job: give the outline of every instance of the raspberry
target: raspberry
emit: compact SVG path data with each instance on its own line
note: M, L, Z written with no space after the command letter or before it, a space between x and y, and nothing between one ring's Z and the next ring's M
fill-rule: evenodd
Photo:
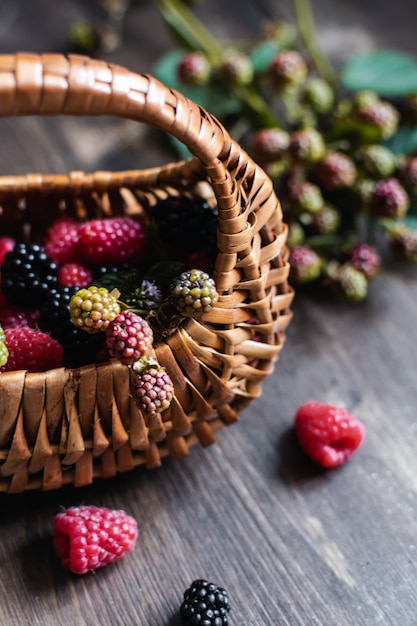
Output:
M6 346L9 352L9 357L5 366L1 368L2 371L23 370L30 372L41 372L62 366L63 354L63 350L59 342L39 330L26 327L17 327L4 330Z
M250 148L254 156L257 161L266 163L274 161L282 157L289 146L290 140L289 133L279 128L266 128L258 131L252 136Z
M210 76L211 68L208 60L206 56L200 52L195 51L186 54L181 58L177 68L177 74L180 81L185 85L198 86L206 84Z
M58 268L58 282L64 286L75 286L79 288L86 287L91 284L93 277L92 272L86 267L78 263L67 263Z
M245 54L237 50L226 50L221 62L220 71L230 84L235 85L247 85L252 82L254 75L254 68L251 59Z
M75 261L78 255L78 249L79 241L78 234L79 224L73 219L65 217L58 220L51 226L47 233L44 247L46 253L52 261L59 265Z
M30 307L36 307L50 289L57 285L57 266L47 255L42 247L36 244L16 244L13 250L7 253L1 268L2 280L2 289L8 301L12 304Z
M341 152L333 151L328 153L315 165L314 172L314 177L317 183L323 188L328 191L343 188L348 188L353 186L356 178L356 167L352 159Z
M139 408L145 415L150 416L164 411L169 408L175 391L172 380L164 369L157 364L155 365L151 362L147 363L146 360L143 364L139 363L137 367L133 365L133 371L136 372L133 379L132 392Z
M39 323L40 315L40 311L37 309L32 309L10 305L0 309L0 322L4 329L22 327L26 326L32 328L37 328Z
M16 242L13 238L5 236L4 237L0 237L0 265L4 262L4 258L7 253L13 250L14 246L15 246Z
M334 93L332 88L327 81L319 77L312 77L306 81L303 93L303 101L311 108L313 112L320 114L326 114L331 110L334 102Z
M294 160L298 162L314 163L322 159L325 153L325 144L322 134L313 128L307 128L293 132L290 137L289 153Z
M361 243L354 247L350 253L349 258L349 263L356 269L362 272L368 280L373 278L379 271L381 264L381 258L375 247L364 243Z
M106 508L89 505L70 507L64 512L57 514L54 519L54 528L53 543L56 553L64 568L76 574L84 574L102 567L114 561L133 549L137 539L138 532L136 520L121 510L111 510Z
M140 263L145 253L145 228L141 221L126 216L103 219L93 219L80 226L78 233L80 245L79 249L84 261L93 266L113 266L118 267L128 263L134 265Z
M0 367L2 367L6 365L9 355L8 349L6 345L6 340L4 331L1 325L0 326Z
M290 252L289 258L290 268L290 277L293 282L297 284L303 284L311 282L319 278L322 270L322 261L318 254L310 248L306 246L295 246Z
M331 281L331 285L336 294L351 302L360 302L366 298L368 289L368 280L364 273L354 267L350 263L346 263L339 266L336 270L331 272L330 277Z
M358 152L356 156L356 161L363 169L366 176L377 179L386 178L392 175L396 167L396 160L394 155L390 150L379 144L364 146Z
M71 297L69 306L70 318L73 324L77 327L90 333L105 332L110 324L120 312L120 306L116 298L110 294L108 290L103 287L99 288L93 285L88 288L83 288L79 290Z
M320 188L312 183L306 181L292 186L290 190L290 200L294 208L298 212L317 213L324 207L324 200Z
M393 232L389 237L389 242L391 251L394 257L399 261L406 263L414 264L417 263L417 231L404 227L401 228Z
M399 168L398 176L400 181L404 186L407 190L414 194L417 194L417 157L412 156L406 158Z
M306 78L308 73L308 69L305 61L302 55L298 52L294 50L284 50L275 55L272 60L269 69L270 75L274 85L279 89L297 86L301 84Z
M370 211L375 217L382 218L399 218L404 217L408 209L410 201L407 193L396 177L378 181L369 200L369 207Z
M147 321L132 311L122 311L109 325L106 332L106 345L110 356L119 359L124 365L129 365L143 357L149 352L152 346L153 338L152 330Z
M312 401L299 407L295 415L295 429L300 445L311 458L324 467L329 468L335 467L345 463L363 442L365 435L365 429L361 422L343 408Z
M355 113L355 120L360 123L365 131L372 137L374 141L379 141L387 138L394 134L397 129L399 121L399 113L392 105L387 102L380 101L376 101L365 106L360 106Z
M191 585L184 593L184 598L180 608L181 626L192 626L198 624L202 626L227 626L229 622L228 619L228 614L230 610L230 604L227 591L222 587L203 579L198 579L193 581Z
M172 281L169 291L170 300L180 314L186 317L198 317L204 313L210 311L219 298L217 293L214 280L206 273L198 269L193 269L182 273Z

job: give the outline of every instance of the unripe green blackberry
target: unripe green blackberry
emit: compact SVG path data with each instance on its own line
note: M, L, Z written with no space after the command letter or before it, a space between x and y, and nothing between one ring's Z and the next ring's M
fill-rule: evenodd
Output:
M254 75L254 68L251 60L249 56L237 50L226 50L220 64L220 70L223 76L233 85L241 86L250 84L252 82Z
M305 239L305 235L304 230L302 226L299 222L292 222L288 224L287 246L291 248L302 245Z
M409 156L411 157L406 157L399 167L398 177L401 182L407 190L414 194L417 194L417 156Z
M378 95L375 91L369 90L362 90L355 93L351 99L351 106L353 110L357 110L365 108L374 104L380 101Z
M153 338L153 333L151 328L147 321L132 311L126 310L118 314L110 323L106 331L106 346L111 357L118 359L125 365L129 365L137 361L148 354L152 348Z
M306 181L291 187L290 194L290 202L295 211L302 213L306 212L312 214L317 213L324 207L324 201L321 190L318 186Z
M394 154L387 148L380 144L374 144L365 146L358 150L356 157L356 161L361 167L365 175L375 179L387 178L392 175L396 168L396 159Z
M144 368L138 373L134 373L132 385L132 394L139 408L145 416L151 416L164 411L168 409L170 405L175 392L173 383L170 377L164 368L160 367L159 364L146 366L146 361ZM134 365L133 372L136 372Z
M315 166L314 171L314 178L319 185L324 189L329 191L342 188L347 188L352 187L355 181L357 172L355 164L352 159L343 153L337 151L328 152Z
M368 206L370 198L374 190L376 185L376 181L368 178L364 178L359 176L355 181L353 188L354 191L363 206Z
M312 110L314 112L318 114L325 114L330 112L334 104L335 97L333 89L327 81L319 77L312 77L307 80L305 84L302 98L304 103L308 105Z
M289 133L279 128L266 128L258 131L252 136L251 140L250 149L255 159L260 162L265 163L277 160L283 156L288 148L290 141Z
M369 210L376 218L403 218L407 211L410 203L408 194L396 178L392 178L378 181L372 194L369 200Z
M9 354L6 344L5 334L3 329L1 325L0 326L0 367L2 367L6 364L8 360Z
M381 264L381 258L376 248L366 243L362 243L355 246L351 251L349 255L348 262L356 269L362 272L368 280L374 278L379 271Z
M87 332L92 333L105 332L110 324L120 312L121 309L116 297L112 296L106 288L102 287L92 286L78 290L71 298L69 306L70 310L70 319L75 326Z
M364 274L348 263L338 266L338 269L331 276L331 284L336 294L351 302L360 302L366 298L368 291L368 281Z
M292 158L297 162L314 163L322 159L325 154L326 149L324 140L322 134L313 128L306 128L296 131L290 135L290 139L289 152Z
M400 116L398 110L388 102L381 101L377 101L366 106L358 108L354 115L354 119L361 124L364 130L377 141L390 137L397 129Z
M298 86L306 79L308 72L308 67L303 57L298 51L292 50L285 50L276 54L272 59L269 70L270 76L275 87L278 89L289 88Z
M318 254L310 248L306 246L295 246L290 252L289 258L290 270L290 280L296 284L306 284L318 279L320 277L322 270L322 261Z
M326 203L319 212L312 215L304 215L300 217L301 221L308 228L308 232L315 235L330 235L336 233L339 229L341 220L339 211L333 205Z
M417 231L405 227L401 227L389 235L389 242L391 253L393 254L394 258L401 262L409 264L417 264Z
M178 78L183 84L193 86L201 86L207 83L210 76L211 70L210 64L206 56L200 52L194 51L185 54L181 59L177 67L177 72Z
M210 311L218 299L218 295L214 280L206 273L198 269L194 269L184 272L173 280L170 286L169 293L170 302L174 306L180 314L186 317L198 317L204 313Z

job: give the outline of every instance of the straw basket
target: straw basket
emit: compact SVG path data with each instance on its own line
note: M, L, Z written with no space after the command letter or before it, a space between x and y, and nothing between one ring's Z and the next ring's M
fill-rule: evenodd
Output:
M191 159L141 171L84 173L76 172L60 175L34 174L0 177L0 233L22 240L29 229L31 240L40 242L53 221L65 214L80 219L148 212L158 199L171 195L201 197L218 206L217 241L218 252L213 275L220 298L214 308L198 320L189 319L173 334L155 346L156 357L175 383L175 396L168 410L146 420L131 397L129 367L114 361L72 369L62 368L40 373L14 371L0 374L0 491L19 492L30 489L56 489L65 484L87 485L96 477L106 478L143 464L149 468L158 467L165 456L179 458L188 454L190 446L199 441L204 447L214 442L216 430L237 420L238 412L261 393L262 381L271 373L284 341L293 293L287 282L288 270L286 236L280 205L268 176L254 163L214 117L176 91L167 88L151 76L132 73L121 67L75 55L65 56L54 54L37 55L23 53L0 56L0 115L115 115L151 125L179 139L192 153Z

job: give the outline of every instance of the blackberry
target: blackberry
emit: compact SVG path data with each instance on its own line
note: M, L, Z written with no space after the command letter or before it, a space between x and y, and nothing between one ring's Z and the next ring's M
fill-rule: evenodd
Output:
M42 304L40 314L39 326L43 331L48 333L62 345L64 352L64 361L67 366L76 367L90 363L95 361L95 356L104 343L104 336L102 333L94 334L87 333L81 329L77 328L70 320L69 304L71 298L77 291L77 287L59 286L49 292Z
M156 203L151 210L151 215L157 228L158 235L161 241L191 253L204 250L209 258L214 258L217 252L216 240L218 211L211 209L207 202L202 200L171 196Z
M218 299L218 295L214 281L208 274L198 269L192 269L192 270L184 272L173 280L170 286L170 300L172 305L176 307L177 311L182 315L186 317L198 317L204 313L210 311Z
M184 599L180 608L181 626L193 626L197 624L204 626L227 626L229 623L228 618L228 614L230 610L230 604L227 591L222 587L203 579L198 579L193 581L191 585L184 593Z
M46 254L43 247L36 244L17 243L11 252L6 253L1 269L2 275L2 289L9 303L29 307L35 307L58 283L58 267Z

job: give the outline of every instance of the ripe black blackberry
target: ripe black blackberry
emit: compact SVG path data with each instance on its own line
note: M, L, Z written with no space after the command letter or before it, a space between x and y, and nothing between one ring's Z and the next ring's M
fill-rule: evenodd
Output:
M211 208L206 201L191 198L171 196L157 202L150 212L155 223L160 240L165 243L174 245L190 253L204 250L209 258L214 258L217 251L216 240L218 211Z
M70 298L77 291L77 287L68 287L59 285L48 293L43 302L40 311L40 319L39 323L41 330L48 333L61 344L64 350L64 361L67 366L76 367L94 362L97 353L104 343L104 333L94 334L87 333L80 329L74 326L70 319L69 306Z
M17 243L13 250L6 254L1 268L2 278L2 289L9 303L29 307L36 307L54 287L58 285L57 274L58 270L57 266L48 256L42 247L36 244Z
M205 626L225 626L229 625L228 616L230 609L230 605L227 590L203 579L196 579L184 593L184 599L180 608L181 626L192 626L196 625Z

